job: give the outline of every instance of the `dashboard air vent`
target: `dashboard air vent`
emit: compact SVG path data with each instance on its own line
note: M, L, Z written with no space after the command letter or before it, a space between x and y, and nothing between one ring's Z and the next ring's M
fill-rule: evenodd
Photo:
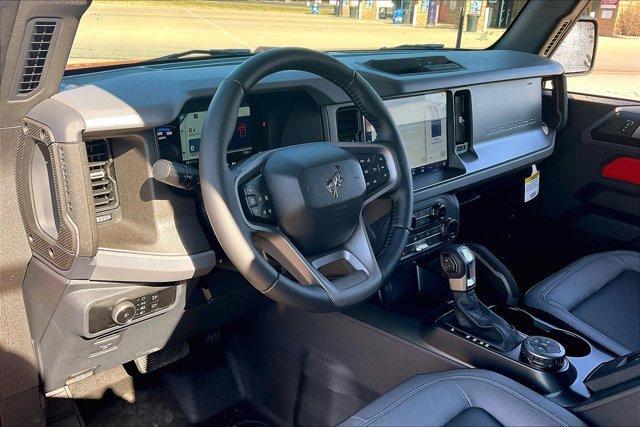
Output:
M27 95L37 89L40 83L47 58L49 52L52 44L57 22L53 20L37 20L33 25L31 35L26 52L24 68L17 85L16 93L20 95Z
M559 25L554 33L553 37L548 41L543 50L542 56L547 57L553 52L560 42L569 28L572 21L570 20L565 20Z
M457 154L462 154L467 152L470 148L472 136L472 108L471 93L468 89L456 91L453 98L454 122L454 136L455 150Z
M103 214L107 211L117 208L118 204L117 190L113 165L113 161L108 140L105 139L86 141L86 148L88 160L89 172L95 209L99 222L111 219L109 215Z
M338 140L341 142L362 142L362 129L363 125L362 121L362 117L359 111L354 107L343 107L337 110L336 116Z

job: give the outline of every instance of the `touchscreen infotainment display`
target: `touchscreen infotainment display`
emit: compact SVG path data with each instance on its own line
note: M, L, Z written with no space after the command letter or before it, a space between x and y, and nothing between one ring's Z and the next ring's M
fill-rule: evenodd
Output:
M407 153L413 175L434 170L446 166L448 157L447 138L447 99L445 91L440 93L428 94L412 97L387 100L385 102L403 139Z
M178 118L179 122L180 139L182 156L182 160L186 162L199 159L200 142L203 126L206 115L206 111L181 113ZM250 155L252 150L251 133L253 127L251 121L251 110L249 106L241 106L238 112L238 121L236 125L236 131L229 145L229 155L237 154L240 155L244 154L247 150Z

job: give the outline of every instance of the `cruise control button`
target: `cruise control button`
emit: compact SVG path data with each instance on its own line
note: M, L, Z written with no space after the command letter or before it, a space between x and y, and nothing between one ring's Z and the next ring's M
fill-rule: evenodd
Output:
M246 200L249 207L254 207L258 205L258 198L254 195L248 195L247 197L246 195Z
M268 219L272 218L273 214L273 210L272 210L271 206L263 206L261 212L261 216L267 219Z

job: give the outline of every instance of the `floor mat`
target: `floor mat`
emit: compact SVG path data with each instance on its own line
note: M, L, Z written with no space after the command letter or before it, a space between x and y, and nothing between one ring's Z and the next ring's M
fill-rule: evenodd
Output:
M166 426L209 425L232 426L262 426L267 425L254 409L242 400L233 372L222 348L200 345L192 345L192 352L185 358L170 365L145 375L130 375L121 367L90 377L83 381L69 387L79 412L87 426L138 426L143 425Z
M240 402L226 409L213 417L201 423L197 424L199 426L213 426L236 427L266 427L272 425L267 419L262 416L247 402Z

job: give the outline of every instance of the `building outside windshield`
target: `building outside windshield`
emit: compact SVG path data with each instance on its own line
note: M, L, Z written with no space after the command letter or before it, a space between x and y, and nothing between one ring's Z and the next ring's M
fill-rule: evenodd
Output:
M426 48L442 47L446 48L483 49L491 47L509 27L526 4L527 0L284 0L240 0L232 1L210 0L95 0L81 20L68 63L68 69L125 64L159 57L173 53L196 49L245 49L253 52L271 47L296 46L328 51L381 49L409 45L421 45ZM640 1L624 0L591 0L584 11L585 15L598 20L600 31L598 55L593 73L588 76L570 78L569 91L640 100L640 61L636 53L640 51Z

